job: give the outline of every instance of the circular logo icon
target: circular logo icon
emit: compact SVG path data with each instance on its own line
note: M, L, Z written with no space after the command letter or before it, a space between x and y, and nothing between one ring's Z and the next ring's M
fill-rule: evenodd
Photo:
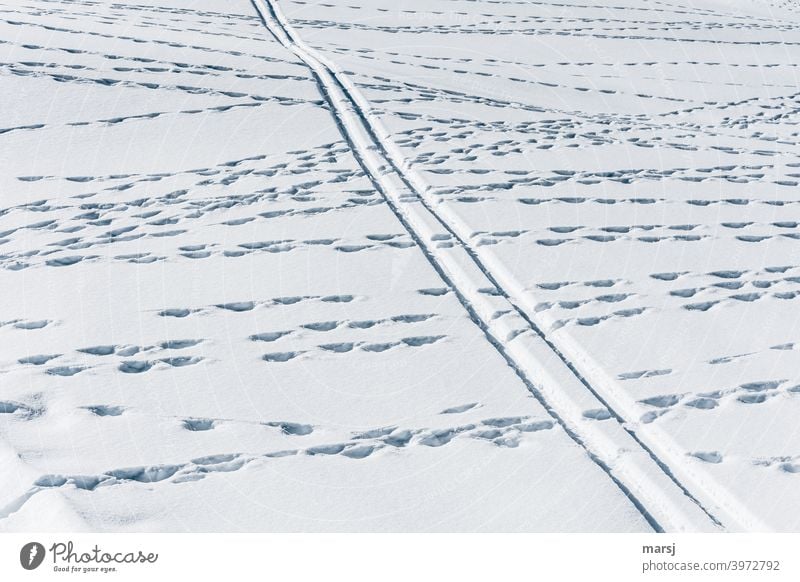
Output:
M43 545L37 542L29 542L23 546L20 552L20 562L23 568L27 570L33 570L41 565L45 557L45 549Z

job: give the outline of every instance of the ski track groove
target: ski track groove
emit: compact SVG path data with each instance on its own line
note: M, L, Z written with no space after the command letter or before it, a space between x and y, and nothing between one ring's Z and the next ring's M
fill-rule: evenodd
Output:
M437 213L424 198L425 187L415 186L413 177L407 175L378 134L359 100L341 79L337 70L318 57L300 41L273 0L251 0L265 26L275 39L308 66L330 108L337 125L359 163L394 213L420 248L432 266L454 292L473 320L530 391L575 442L585 449L589 456L614 482L656 531L664 531L670 520L655 516L655 511L635 492L635 488L617 475L614 466L617 459L594 451L596 444L587 439L579 427L575 429L538 389L522 365L517 362L504 343L481 316L472 301L458 285L423 239L399 205L405 201L395 193L400 202L393 199L392 192L381 183L381 176L394 171L404 187L445 232L456 241L483 277L493 285L497 293L547 346L591 395L606 408L625 433L671 483L694 506L700 510L706 523L695 527L726 528L724 524L680 481L668 464L629 427L624 417L609 404L567 357L514 301L481 260L474 249L457 234L456 229ZM347 113L356 117L371 143L360 145L347 128ZM369 168L369 150L376 150L382 163L377 172ZM645 495L659 497L659 492L650 490ZM336 102L335 92L340 92L343 99Z
M250 0L259 16L228 15L218 14L226 19L233 17L254 21L251 26L258 27L265 26L277 42L297 58L296 62L291 59L287 60L232 51L228 52L202 47L188 47L209 52L223 52L236 56L247 56L264 61L285 63L300 67L308 67L309 76L299 77L288 75L291 79L313 81L321 93L322 99L310 101L304 99L278 98L282 105L309 104L317 105L329 112L343 138L336 145L347 144L344 150L351 154L364 173L349 173L349 179L367 178L375 190L387 204L391 211L407 232L407 239L414 242L401 241L402 244L419 248L423 255L448 288L452 291L471 320L482 331L486 338L523 383L536 400L542 405L555 423L559 425L576 444L581 447L597 466L601 468L654 530L661 532L679 530L713 530L717 529L745 530L766 529L762 522L756 518L734 497L729 497L723 485L714 481L702 468L695 468L688 459L691 455L705 462L717 463L721 460L713 460L713 452L684 451L658 427L647 424L652 421L644 419L650 415L654 418L678 409L679 404L691 411L704 410L705 404L714 403L721 397L732 399L739 396L739 402L746 402L742 398L751 396L751 391L769 389L767 397L774 396L779 388L791 392L797 392L800 386L791 387L781 386L786 380L745 384L716 391L720 396L710 396L711 400L705 397L709 394L684 392L680 394L668 394L653 397L635 402L633 398L621 392L605 371L597 367L590 354L585 351L580 345L560 337L556 339L549 336L557 329L556 324L560 326L569 325L595 325L622 313L618 312L602 317L576 318L553 321L551 315L544 312L555 306L565 309L575 309L560 304L569 302L541 303L535 306L532 299L511 271L492 256L491 249L481 249L482 244L490 245L505 242L503 233L473 232L469 230L466 223L445 203L462 200L448 196L452 191L444 191L442 185L428 184L422 175L426 175L424 168L429 160L422 158L412 159L404 155L399 147L402 140L394 140L384 128L378 117L383 114L391 114L391 110L382 110L380 104L393 101L376 99L369 101L361 94L361 90L370 90L375 86L356 81L356 73L341 69L328 59L326 49L317 46L311 47L305 44L298 31L293 28L292 24L303 26L312 21L293 20L291 22L282 14L279 0ZM149 467L134 467L130 469L118 469L90 476L83 475L67 476L66 485L73 484L79 489L93 490L96 485L101 483L105 485L126 482L152 483L171 478L172 474L178 478L186 474L192 477L202 478L206 473L203 458L172 465L156 465ZM669 292L669 296L687 299L680 305L685 310L705 312L723 301L736 305L747 305L740 302L751 302L770 296L767 292L743 294L726 294L723 290L735 292L742 286L741 282L735 287L724 287L718 283L708 286L699 286L688 289L675 289ZM371 240L371 234L366 238L372 241L332 239L328 242L291 240L283 241L271 241L239 244L237 248L228 255L226 250L226 256L240 256L245 253L258 252L287 252L295 248L299 248L306 244L324 244L333 249L344 252L352 252L377 249L379 245L394 245L379 238ZM100 119L77 123L66 123L53 125L47 124L29 125L0 129L0 134L19 131L34 131L45 130L62 125L102 125L133 121L140 121L168 115L191 114L206 112L218 112L223 113L239 107L259 107L275 98L266 98L255 95L237 94L237 98L248 97L254 101L241 103L235 102L231 104L204 109L181 111L164 111L111 119ZM262 457L276 457L294 454L323 455L337 455L341 453L348 458L359 459L370 455L373 450L383 448L384 444L378 443L377 448L367 447L370 451L361 456L363 452L356 442L343 440L340 444L280 451L263 454L251 454L213 455L209 457L230 457L234 460L218 461L223 465L240 463L245 464ZM0 507L0 520L20 510L33 495L47 488L59 487L63 484L52 479L58 475L43 475L22 495L8 504L5 508ZM549 243L582 243L592 245L592 241L605 243L625 238L634 239L621 235L607 236L607 232L601 232L602 237L580 236L565 238L538 240L533 242L549 247ZM192 245L178 248L183 252L180 256L193 260L222 253L219 242L208 245ZM584 178L608 183L620 181L619 178L626 172L631 172L630 180L639 180L642 170L621 170L608 177L605 172L594 175L574 175L566 179ZM665 179L683 176L686 181L697 181L694 173L709 171L704 169L679 168L668 172L663 172L663 176L655 176L655 169L644 177L650 179ZM120 236L114 235L109 238L92 242L82 242L81 238L76 238L75 248L85 248L92 246L132 240L142 236L158 236L150 233L138 234ZM151 181L146 175L113 176L78 177L74 181L95 181L99 184L109 181L114 184L121 179L136 178L126 186L143 181ZM61 268L84 260L91 261L100 258L96 255L64 257L45 261L44 266ZM540 204L544 202L568 203L589 202L608 202L587 197L578 199L554 198L518 199L518 202L526 204ZM8 325L18 329L36 329L53 324L58 325L59 321L30 321L14 320L0 323L0 327ZM19 414L35 415L43 412L30 406L8 401L10 402L0 402L0 412L12 412L19 410ZM721 175L703 176L704 180L764 182L763 174L754 176L749 173L744 181L739 174L726 174ZM231 419L184 419L187 430L210 430L216 421L231 421ZM45 205L46 201L38 202L0 210L0 216L12 211L51 211L52 207ZM682 202L690 204L705 202L702 206L714 203L746 204L751 202L755 203L772 204L776 202L756 199L734 199L736 200L708 201L688 200ZM642 367L641 371L629 372L617 376L621 380L662 374L670 374L673 370L646 370ZM791 233L785 234L778 230L779 234L767 236L734 237L747 243L759 242L767 238L775 238L782 236L792 239L800 239L800 234ZM10 236L17 231L23 232L27 229L51 230L59 225L54 221L49 221L54 224L38 223L33 225L17 227L0 236ZM539 178L546 181L546 177L543 171L541 176L509 179L509 184L516 186L518 181L521 185L537 187ZM138 39L89 32L90 35L108 38L115 38L147 43L174 45L165 41ZM167 257L147 257L135 255L120 255L114 260L127 260L131 262L150 262L150 260L163 260ZM687 112L706 109L723 109L740 103L729 103L722 105L717 102L709 102L704 105L680 111ZM710 360L708 364L719 364L753 355L749 352L728 355ZM762 462L764 467L776 463L783 463L788 467L783 469L788 472L794 472L789 457L773 457ZM78 367L60 366L46 372L61 376L79 372L86 368ZM696 293L704 290L716 294L717 300L697 303L697 298L691 299ZM234 181L240 177L245 176L254 170L232 173L232 168L223 167L222 172L227 176L230 172L230 178L226 177L221 182ZM19 360L19 364L38 364L34 361L44 359L43 363L64 354L43 356L33 356ZM753 224L759 227L768 228L768 222L749 222L747 223L736 223L732 226L722 222L722 226L737 229L736 234L746 224L748 229ZM462 186L461 194L473 190L478 194L491 188L493 184L484 185L483 184ZM183 173L214 176L207 168L199 171L180 172L176 174L154 174L155 178L173 177ZM76 35L77 31L60 28L46 27L33 23L14 22L9 24L24 24ZM656 407L638 420L637 403ZM714 133L698 126L687 125L688 129L709 135L724 135L732 138L736 136ZM526 110L544 111L530 105L508 102L503 102L503 106L521 107ZM225 305L211 305L198 309L189 310L191 314L210 309L234 309ZM202 87L191 87L189 93L199 92L203 93L220 94L218 90ZM650 277L661 280L661 275L673 275L672 279L662 279L666 281L671 281L688 273L675 273L651 274ZM781 299L789 299L800 296L800 292L792 292L771 294ZM323 344L315 347L328 352L337 353L335 347L346 344ZM181 219L181 215L175 215L166 222L164 218L157 218L163 223L158 225L168 227ZM82 83L97 82L99 80L72 76L69 82ZM274 189L257 193L259 197L265 195L284 196L284 191L278 192ZM769 347L770 350L784 350L795 349L793 343ZM470 94L460 93L454 103L476 99ZM533 235L538 236L542 233L531 231L515 231L513 237ZM628 228L622 231L614 230L607 231L613 233L626 233L630 230L636 230L637 225L626 225L615 229ZM563 398L558 392L560 389L559 380L564 381L566 376L568 387ZM54 180L64 178L57 176L32 176L29 180L39 180L43 179ZM769 164L757 167L741 166L737 171L744 169L750 170L777 167ZM748 280L758 273L743 270L738 276ZM657 144L657 147L674 147L678 149L686 149L683 144ZM670 237L645 237L637 239L650 244L656 240L645 240L645 238L663 240ZM790 150L786 151L769 151L770 156L777 155L792 155ZM0 262L20 258L13 255L0 255ZM156 87L163 90L186 89L179 86L161 86ZM228 69L237 72L245 72L258 66L254 64L247 68ZM348 202L340 206L325 207L325 211L348 207L350 198ZM573 229L564 232L568 234L577 229L592 229L593 234L596 227L569 227ZM779 96L770 98L780 100L788 98L796 98L796 94ZM279 212L291 214L304 212L298 208ZM715 273L705 273L705 276L729 278L729 276ZM777 223L771 223L771 225L783 229L795 227ZM457 169L432 173L462 173L465 171ZM55 250L48 250L37 256L44 257L59 251ZM658 114L660 116L674 115L681 112L677 110ZM585 393L585 398L574 398L578 391L576 387ZM651 230L655 228L673 228L659 224L642 230ZM580 413L577 419L574 413L579 408L585 421L580 423ZM669 127L674 130L682 129L685 124L680 123ZM95 192L90 194L82 194L73 198L81 199L93 196ZM564 369L562 373L551 373L553 366ZM762 400L747 400L748 404L764 402L763 396L758 395ZM202 186L216 184L212 179L206 179ZM473 200L464 200L464 202L486 201L492 198L481 198ZM211 210L202 209L207 212L215 211L218 206L209 204ZM272 216L275 212L268 212L261 215L266 219ZM33 72L33 76L48 76L48 73ZM779 141L785 145L794 146L797 142ZM242 197L241 204L249 204L253 201ZM773 182L785 186L796 185L796 183ZM785 282L797 282L795 277L787 277ZM638 303L635 292L624 297L634 297L634 303ZM651 480L653 473L661 475L661 479ZM245 224L237 220L230 221L231 225ZM425 293L426 290L418 290L418 293L438 295L442 293ZM765 388L753 388L757 384L770 385ZM122 86L133 87L128 81L122 81ZM182 311L176 309L156 314L163 317L169 311ZM614 121L628 123L632 121L622 118ZM303 325L299 328L315 330L312 326ZM593 301L589 299L574 303L584 304ZM347 54L347 46L343 50L333 52ZM446 289L430 289L426 291L439 291L446 292ZM361 346L364 342L348 344L357 347ZM794 201L781 201L781 205L794 203ZM671 237L677 240L690 240L690 238ZM673 522L671 514L673 511L678 515ZM186 31L203 32L194 27ZM631 199L623 202L637 203L637 199ZM348 454L349 449L357 449L353 455ZM380 77L373 77L379 81L390 81ZM17 177L22 181L29 181L28 177ZM759 98L751 98L740 102L745 103ZM337 23L324 21L326 25L336 25ZM124 188L111 187L104 190L115 190ZM609 444L618 446L616 450L609 448ZM436 439L435 431L431 431L431 438ZM554 233L563 234L561 231L551 228ZM204 422L211 422L208 428L204 428ZM443 122L437 118L430 118L437 123ZM422 165L422 173L414 168ZM767 141L773 142L776 140L758 137ZM747 153L760 153L761 150L754 152L747 149ZM71 244L63 248L74 250ZM189 247L192 246L204 247L198 250ZM263 302L257 302L256 307L262 307ZM640 481L636 479L637 475L645 477ZM661 204L666 199L658 199L657 203ZM487 310L487 307L495 307L495 311ZM750 117L741 117L733 120L748 119ZM742 148L734 153L745 153ZM271 175L282 170L271 170ZM441 233L430 237L430 232ZM181 233L186 231L168 231L172 233ZM800 164L787 164L787 166L794 167ZM54 3L54 0L43 0L41 1ZM559 86L565 89L570 89L567 85ZM595 419L587 424L585 419ZM450 439L446 439L440 444L446 444ZM427 446L441 446L438 444L430 445L422 442ZM546 306L540 313L539 306ZM646 305L641 311L650 310ZM631 464L637 465L630 472ZM266 156L259 156L253 159L262 159ZM652 200L647 204L655 204L656 200ZM405 338L409 341L421 338ZM78 2L87 6L92 3ZM217 77L217 73L211 72L210 75ZM192 12L187 10L181 14L188 14ZM381 202L371 198L372 203ZM405 339L395 343L399 346ZM640 122L640 129L646 126ZM10 240L0 240L1 244ZM435 336L425 336L428 340ZM549 359L545 352L553 356ZM618 438L608 438L609 434ZM223 471L238 469L218 469ZM270 75L265 75L261 78L266 79ZM683 227L678 230L691 230ZM689 512L684 511L686 507L690 508ZM209 473L217 471L210 468ZM534 171L527 174L539 174ZM620 317L629 317L629 315L620 315ZM4 404L9 410L3 410ZM436 190L443 190L439 195ZM505 309L497 308L498 304ZM91 16L91 12L83 15ZM224 34L221 36L237 36ZM240 38L255 38L253 37L236 37ZM699 240L700 236L691 240ZM55 246L54 242L47 246ZM85 352L83 348L77 352ZM418 429L414 434L422 432ZM69 176L66 180L73 181ZM636 311L629 309L624 312ZM648 99L654 96L646 95ZM786 284L782 279L780 284ZM343 325L347 322L337 322ZM0 63L3 67L8 64ZM176 18L170 22L177 22ZM0 44L7 44L4 40ZM329 151L326 155L333 155ZM195 209L192 205L188 209ZM547 236L554 236L547 232ZM404 235L390 235L395 237ZM475 436L474 438L488 438ZM121 83L115 80L114 84ZM593 408L592 403L598 406ZM688 225L675 225L679 227ZM592 321L595 323L582 323ZM251 340L256 341L252 335ZM652 405L649 400L656 403ZM586 406L589 399L590 405ZM630 463L625 463L626 458ZM499 100L497 106L501 106ZM184 207L178 207L181 211ZM598 231L606 231L602 228ZM407 343L409 347L413 343ZM460 407L454 407L454 411ZM597 422L605 420L609 422ZM357 439L363 437L351 437ZM265 337L270 336L268 332ZM202 356L198 361L203 360ZM699 148L705 150L709 148Z

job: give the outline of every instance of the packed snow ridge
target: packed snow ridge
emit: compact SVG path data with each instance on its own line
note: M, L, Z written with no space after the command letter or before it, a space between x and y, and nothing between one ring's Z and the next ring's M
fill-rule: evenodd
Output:
M451 0L359 3L264 0L31 1L0 3L0 289L0 531L797 531L800 499L800 314L800 189L800 9L795 1L719 2Z

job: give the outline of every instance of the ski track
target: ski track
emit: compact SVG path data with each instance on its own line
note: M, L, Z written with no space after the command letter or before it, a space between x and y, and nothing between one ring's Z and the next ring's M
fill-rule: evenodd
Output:
M435 10L421 14L410 11L404 27L385 26L390 8L378 7L365 12L313 13L298 2L286 2L292 24L314 49L343 67L343 77L364 96L362 110L374 120L377 135L396 147L398 164L418 179L419 190L456 230L520 306L573 365L678 480L729 529L769 529L783 517L764 520L751 507L747 491L727 482L716 467L738 463L737 448L749 449L740 435L728 443L721 431L706 440L706 425L723 422L758 427L748 416L767 414L781 403L796 404L796 378L787 363L796 342L779 343L778 339L794 339L790 304L797 295L791 250L798 237L792 209L797 181L797 93L777 75L769 75L777 91L760 91L762 79L748 83L746 68L767 72L795 66L780 59L713 58L691 48L691 43L793 47L797 22L657 3L650 7L534 3L542 9L531 16L516 2L502 3L510 14L493 13L491 24L466 11L457 18ZM691 368L691 356L660 344L677 362L655 352L635 360L657 360L660 366L610 374L627 363L602 347L616 332L646 339L655 319L663 327L649 333L679 339L665 313L698 315L689 329L703 337L702 322L731 321L737 338L758 337L742 327L745 314L781 312L788 321L773 337L760 337L741 351L704 354L701 366L731 365L724 371ZM533 63L506 51L473 51L456 39L460 34L553 36L552 41L530 41L544 46L564 36L563 52ZM598 47L617 47L599 39L685 43L687 54L598 59L568 50L567 38L596 38ZM635 78L673 82L683 97L620 90L613 80L627 71ZM629 32L658 29L708 31L717 26L726 33L670 38ZM446 35L458 47L434 52L412 46L416 37L435 42L435 35ZM680 82L743 88L729 95L714 89L705 94L681 91ZM568 272L571 260L598 279L547 279ZM787 425L771 445L773 450L796 445ZM731 455L685 449L711 439ZM764 455L758 467L791 462L791 455ZM741 70L742 82L729 83L713 70ZM681 432L682 418L692 423L693 437L676 439L669 431ZM685 268L643 270L661 254L659 264L684 263ZM541 97L552 87L553 95L528 101L514 83ZM656 163L636 152L637 147L665 157ZM626 254L632 269L624 272L613 260ZM691 253L709 253L711 260L679 260ZM525 255L541 256L543 276ZM671 12L695 18L663 23ZM594 93L598 101L583 101L569 94ZM736 38L735 29L748 30L756 40ZM626 35L585 33L599 29L625 31ZM582 172L581 152L596 168ZM504 94L480 77L493 78L508 92ZM782 350L781 373L769 370ZM349 29L359 43L341 43ZM635 353L636 342L614 342ZM559 11L568 6L577 10L573 19ZM653 13L653 20L638 19L637 11ZM626 159L626 170L617 165L614 153ZM585 258L595 254L604 260L595 265ZM685 74L692 66L709 75ZM517 66L512 79L503 65ZM604 269L617 276L601 279ZM684 102L675 110L667 101ZM784 8L790 3L766 2ZM681 157L670 152L695 152Z
M254 262L303 268L307 257L362 270L386 260L431 266L433 277L399 293L398 306L380 305L381 292L322 275L323 290L295 286L285 295L240 287L220 293L146 295L139 305L124 291L116 302L139 310L141 333L76 333L74 315L43 301L4 310L0 338L14 355L0 361L0 440L0 454L30 487L3 497L0 520L20 519L29 501L48 491L70 502L72 494L158 483L168 497L173 485L261 467L263 463L380 461L403 451L452 451L448 444L489 443L496 450L523 455L542 438L562 432L654 531L766 531L788 527L769 503L751 502L742 493L768 479L767 491L787 492L800 467L791 439L778 447L760 433L777 405L796 402L800 383L787 364L800 347L786 313L800 296L800 265L788 259L800 236L794 192L800 183L800 95L786 73L797 75L795 21L666 3L602 7L577 3L447 0L442 11L323 4L314 12L301 0L251 0L239 14L169 7L37 0L36 6L0 6L1 41L0 78L66 92L61 114L14 116L0 127L0 138L24 144L79 132L148 132L198 121L226 128L304 111L332 121L332 130L294 150L250 153L198 163L185 159L164 169L80 171L45 164L5 178L13 194L0 210L0 274L70 283L108 266L109 275L172 268L180 276ZM398 361L438 362L463 346L459 316L539 404L538 413L483 414L491 399L466 398L441 405L438 417L355 431L353 419L321 421L268 412L174 406L183 384L226 374L233 388L252 379L239 360L292 387L304 365L391 367ZM39 422L62 418L74 427L137 427L165 439L187 439L152 465L89 459L90 470L49 470L28 443ZM534 43L588 42L691 48L682 54L614 57L567 51L555 58L432 50L373 41L518 37ZM665 334L731 317L733 341L702 346L695 361L680 352L616 358L603 344L619 335ZM87 114L68 99L115 90L135 95L136 107L106 108ZM772 334L741 330L741 319L755 310L787 321ZM150 383L173 390L164 410L148 405ZM597 254L600 268L557 269L551 265ZM723 413L739 424L728 442L713 427ZM758 0L783 15L799 10L795 1ZM638 264L626 271L601 262L616 253ZM139 394L90 391L97 379ZM717 248L732 249L705 262L682 259ZM523 249L543 264L539 265L514 263ZM350 220L366 223L343 232L337 225ZM66 466L80 467L48 444ZM740 471L742 487L726 482ZM758 93L747 81L760 74Z
M667 462L629 426L629 421L599 393L576 367L517 304L484 264L477 253L460 235L464 230L434 211L425 194L426 188L417 177L408 174L392 145L379 136L382 132L375 128L364 100L340 72L302 43L280 12L275 2L254 0L266 26L278 41L291 50L311 68L331 107L336 113L338 125L354 151L360 151L359 160L378 188L444 280L451 286L491 342L504 356L539 400L630 498L655 529L663 530L662 523L677 529L702 529L701 521L681 523L681 518L674 517L686 511L675 507L662 513L666 504L659 489L642 490L641 483L646 481L635 474L628 475L616 468L615 452L605 449L602 440L575 422L577 405L554 405L550 400L559 387L539 384L531 379L538 375L537 362L525 362L525 352L515 356L506 344L517 340L529 328L552 351L575 378L597 401L599 410L608 410L619 426L647 455L658 468L689 501L699 507L713 526L741 529L733 515L747 515L747 510L733 506L724 526L679 479L670 465L683 464L674 452ZM453 283L465 268L448 257L461 248L477 269L466 289ZM511 326L519 326L504 338L493 329L493 315L501 312L506 319L510 311L520 320ZM494 314L488 318L475 305L482 303L479 289L490 289L500 305L494 305ZM442 238L455 240L458 246L443 253L425 242ZM369 142L351 134L353 123L360 123ZM423 233L422 228L430 229L430 218L447 234ZM382 159L373 162L371 171L367 160L371 149L379 150ZM399 179L399 186L387 181L388 166ZM624 449L627 439L621 435L614 435L620 449ZM415 200L424 210L409 207ZM639 470L645 473L653 470L646 466ZM417 217L423 211L431 218ZM357 122L347 118L357 116ZM412 226L412 221L421 226Z

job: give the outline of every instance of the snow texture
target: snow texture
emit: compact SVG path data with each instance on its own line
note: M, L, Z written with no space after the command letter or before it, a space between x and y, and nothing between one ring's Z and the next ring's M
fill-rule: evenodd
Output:
M444 0L427 1L171 0L31 0L0 4L0 466L0 531L798 531L800 496L800 317L798 86L800 6L794 1L721 2Z

